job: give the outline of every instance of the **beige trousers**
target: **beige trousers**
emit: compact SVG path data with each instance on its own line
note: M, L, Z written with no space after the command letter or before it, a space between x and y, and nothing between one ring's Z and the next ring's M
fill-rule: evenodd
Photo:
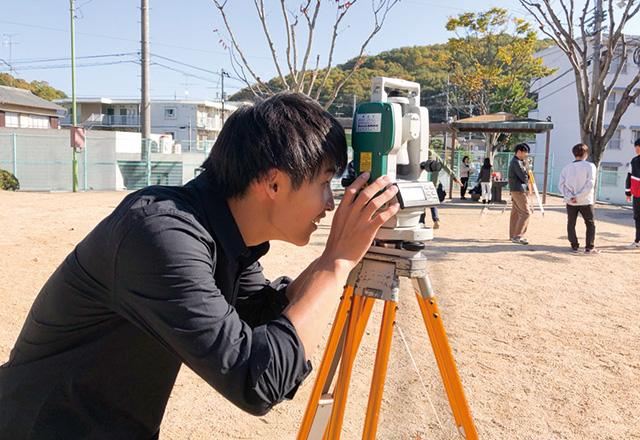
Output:
M510 227L509 234L510 238L518 237L522 238L527 231L530 215L529 196L527 192L512 191L511 194L512 205L510 217Z

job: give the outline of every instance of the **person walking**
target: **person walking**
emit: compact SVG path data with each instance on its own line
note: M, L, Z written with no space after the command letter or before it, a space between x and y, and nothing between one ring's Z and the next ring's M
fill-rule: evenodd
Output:
M532 191L527 170L524 161L530 150L529 146L525 143L521 143L515 146L515 155L512 159L508 171L508 178L512 204L510 219L510 226L509 235L512 242L520 244L527 245L528 241L523 237L527 230L530 217L530 210L529 197Z
M597 169L593 163L586 161L588 154L588 147L582 143L574 146L572 150L575 160L562 169L558 186L559 190L563 195L563 200L566 204L567 216L568 216L567 227L568 238L573 252L579 252L579 244L575 229L578 214L582 215L586 228L586 241L585 254L597 254L601 252L594 245L595 237L594 208L594 192Z
M481 185L481 195L483 204L491 203L492 174L492 167L489 158L485 158L483 165L480 169L478 176L478 180Z
M634 146L636 155L629 164L626 180L625 191L627 202L632 204L635 223L635 241L626 247L633 249L636 248L640 248L640 138L635 141Z
M459 167L460 181L461 190L460 188L461 199L464 200L466 199L465 195L468 187L468 182L471 175L473 171L469 163L469 156L465 156L462 160L462 162Z

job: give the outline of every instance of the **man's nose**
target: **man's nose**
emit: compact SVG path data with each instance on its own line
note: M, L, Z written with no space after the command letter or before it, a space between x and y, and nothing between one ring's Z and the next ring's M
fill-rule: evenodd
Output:
M329 187L328 192L328 197L326 206L326 210L329 211L333 211L335 208L335 203L332 190Z

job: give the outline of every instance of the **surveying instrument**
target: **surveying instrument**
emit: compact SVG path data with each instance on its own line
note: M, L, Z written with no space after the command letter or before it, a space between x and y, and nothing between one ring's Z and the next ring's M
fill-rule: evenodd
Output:
M426 171L439 172L442 163L428 160L429 136L428 110L420 105L420 84L393 78L377 77L372 80L371 101L359 105L353 119L352 140L355 174L371 172L369 183L386 173L398 188L397 196L390 203L400 202L400 211L381 227L367 253L350 274L336 315L299 432L297 439L340 439L349 383L356 353L361 341L375 300L384 300L384 307L362 439L375 440L399 294L399 278L404 277L411 279L453 414L460 439L478 439L426 268L426 257L421 253L426 241L433 239L433 229L425 227L419 220L427 207L438 205L439 201L434 184L426 179ZM338 375L332 392L330 388L336 371Z

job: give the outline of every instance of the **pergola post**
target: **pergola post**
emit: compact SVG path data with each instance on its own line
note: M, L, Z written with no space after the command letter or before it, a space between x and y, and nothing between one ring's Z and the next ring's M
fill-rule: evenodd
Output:
M455 144L457 139L456 134L456 130L452 128L451 133L452 131L451 148L451 165L450 167L452 174L454 170L455 157L454 154L455 148ZM449 198L450 200L452 199L453 187L453 176L450 176Z
M547 185L548 175L549 150L550 148L550 129L546 133L546 139L545 156L544 179L543 195L542 200L543 205L546 204Z

